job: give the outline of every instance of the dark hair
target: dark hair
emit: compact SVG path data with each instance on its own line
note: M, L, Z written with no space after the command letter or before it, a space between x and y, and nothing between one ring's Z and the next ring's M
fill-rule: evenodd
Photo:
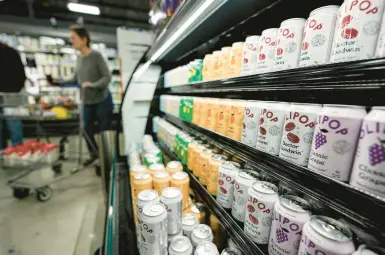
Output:
M90 34L86 28L82 26L78 25L74 25L70 27L70 30L76 33L79 37L83 39L86 38L87 40L87 46L90 47L90 45L91 39Z

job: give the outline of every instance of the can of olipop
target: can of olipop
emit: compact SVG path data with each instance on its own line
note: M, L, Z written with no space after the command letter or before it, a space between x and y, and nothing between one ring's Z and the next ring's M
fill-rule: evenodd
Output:
M316 9L311 12L305 26L303 37L302 48L300 58L299 67L302 67L325 64L329 62L331 47L333 42L333 38L338 14L339 6L332 5L321 7Z
M252 173L253 172L239 171L235 178L234 189L233 199L232 210L231 212L233 217L237 220L241 222L245 222L246 207L248 196L248 191L252 185L257 179Z
M332 255L346 255L351 254L355 251L355 247L352 241L352 234L348 227L338 221L328 217L322 216L312 216L309 221L305 224L303 228L301 241L299 249L298 255L315 254Z
M215 244L211 242L207 241L203 241L205 242L202 242L197 246L195 250L194 255L219 255L219 252Z
M278 188L273 184L267 182L257 181L251 187L248 192L249 196L247 204L247 209L245 217L245 221L244 230L247 235L255 242L259 244L268 244L269 238L270 230L273 218L273 211L274 205L278 199Z
M139 238L141 239L140 250L140 255L163 255L167 254L167 213L166 209L164 205L160 203L150 203L145 205L143 209L142 220L142 224L140 224L140 229L141 235Z
M191 242L189 238L184 236L180 236L178 237L177 237L170 243L169 248L169 255L192 255L193 253L193 248Z
M212 242L213 240L213 236L211 228L207 225L203 224L198 224L194 229L191 235L191 241L193 246L196 247L201 243L205 241Z
M216 201L223 207L227 209L231 209L232 207L233 198L234 186L235 178L239 170L239 168L235 166L235 165L228 161L225 161L221 166L219 170L218 186L217 191L217 196Z
M281 255L283 250L288 255L297 255L302 233L302 229L305 223L309 220L311 215L310 210L310 204L305 200L299 197L285 195L278 198L280 199L274 205L274 216L270 233L268 251L270 255Z
M160 197L161 202L165 205L167 212L167 222L168 220L167 228L167 232L169 235L173 235L178 233L182 230L181 226L182 212L182 193L179 188L172 187L168 187L170 188L165 188L162 192L161 199Z
M191 234L193 230L199 223L199 221L195 214L191 213L186 213L182 218L182 225L183 235L187 236L185 237L191 238Z
M298 67L299 59L301 50L302 36L305 24L305 19L301 18L292 18L286 20L282 22L278 32L277 43L277 47L275 55L275 62L273 68L276 71L280 70L284 70Z
M350 182L351 185L370 192L380 196L385 197L385 107L373 107L369 114L364 119L360 132L359 140Z
M262 31L262 32L259 44L259 52L258 56L256 73L263 73L271 71L275 60L276 44L278 32L278 28L272 28Z
M322 111L317 117L317 123L314 131L314 135L310 155L308 168L312 170L318 171L328 176L341 181L348 181L353 161L356 145L359 137L362 120L366 114L365 108L360 106L342 105L325 105Z
M260 36L259 36L253 35L255 36L248 36L246 39L243 50L242 62L242 66L241 75L250 75L256 70L257 66L258 55L259 47Z
M285 123L283 129L283 133L281 143L279 156L285 159L293 162L303 166L307 166L308 164L311 146L314 133L315 124L316 124L317 115L322 109L322 105L304 104L292 103L288 109L285 114Z
M256 146L257 140L258 127L259 123L260 115L263 103L262 101L247 101L244 113L243 128L241 142L246 145L250 146L254 148Z

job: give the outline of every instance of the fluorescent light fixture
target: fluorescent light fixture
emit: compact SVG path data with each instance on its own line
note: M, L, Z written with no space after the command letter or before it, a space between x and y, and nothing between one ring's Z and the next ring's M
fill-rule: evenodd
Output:
M67 7L70 11L82 13L94 15L100 15L100 10L98 7L89 5L74 3L69 3L68 2Z

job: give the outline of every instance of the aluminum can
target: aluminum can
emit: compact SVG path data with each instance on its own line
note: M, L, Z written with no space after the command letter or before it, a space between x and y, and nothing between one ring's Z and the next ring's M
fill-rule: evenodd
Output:
M192 169L195 176L199 177L200 173L199 165L200 161L200 155L203 150L207 149L207 145L201 145L203 144L199 145L198 145L194 151L193 150L194 162L193 169Z
M230 69L230 61L231 47L224 47L221 49L222 53L220 61L220 76L222 79L227 78L229 77Z
M235 178L232 209L231 213L233 217L237 220L241 222L245 222L246 206L248 198L248 191L252 185L257 179L255 176L248 172L244 171L239 171Z
M199 177L199 180L202 185L207 186L208 181L207 177L208 173L209 161L213 154L212 150L210 149L206 149L201 152L198 165L199 171L196 172L198 173L197 177Z
M292 18L286 20L282 22L278 32L277 43L277 47L275 55L275 62L273 68L274 71L290 69L298 67L301 50L302 37L305 25L305 19L301 18Z
M262 110L260 115L258 135L256 148L262 151L275 155L279 155L282 133L282 129L285 119L285 112L289 105L288 103L282 102L265 102Z
M257 141L258 126L260 117L260 115L263 103L262 101L248 101L246 104L244 113L243 124L243 128L241 142L244 144L252 147L255 148Z
M165 188L170 187L170 175L168 172L162 171L164 172L156 172L153 177L153 187L156 192L160 195Z
M203 60L203 64L202 75L203 81L209 81L213 79L214 63L214 56L211 54L206 54Z
M167 213L166 209L164 205L160 203L150 203L145 205L143 209L142 222L140 225L141 237L140 235L141 242L139 250L141 255L167 255Z
M198 202L191 205L186 212L194 214L198 219L199 223L202 224L206 223L206 206L203 204L199 202Z
M285 114L285 124L284 124L282 137L279 156L282 158L303 166L307 166L308 164L310 152L317 116L321 112L322 108L322 105L304 104L296 104L292 103L288 109Z
M310 208L310 204L305 200L299 197L287 195L280 196L274 207L274 216L271 228L268 249L269 255L281 255L283 251L286 255L297 255L301 238L302 230L305 223L309 220L311 215Z
M170 173L170 175L174 174L175 172L179 172L183 171L183 167L181 162L179 161L171 161L169 162L168 162L166 166L166 170Z
M143 165L135 165L131 167L129 173L130 171L130 183L134 182L133 181L133 179L136 173L143 172L147 172L147 167Z
M299 64L299 67L304 67L308 66L321 65L325 64L329 62L331 49L338 15L339 6L333 5L325 6L316 9L311 12L309 17L306 22L303 38L302 47Z
M274 205L278 199L278 188L273 184L268 182L256 181L253 185L248 192L249 196L247 204L247 209L245 219L244 231L253 241L259 244L268 244L270 231L271 226L273 218L273 211Z
M216 201L223 207L227 209L231 209L232 207L233 197L235 178L238 172L239 172L239 168L237 167L233 164L228 161L225 161L221 166L219 170L218 186L217 191L217 196Z
M338 221L328 217L322 216L312 216L308 222L304 224L298 255L314 254L331 255L346 255L351 254L355 251L355 247L352 241L352 234L348 227L347 227L342 223Z
M205 241L213 242L213 236L211 228L207 225L203 224L198 224L194 229L191 235L191 241L193 246L195 247L199 244Z
M174 187L170 187L163 190L160 198L161 202L165 205L167 212L167 222L168 220L167 228L167 232L169 235L173 235L179 233L182 229L181 225L182 213L182 193L180 189Z
M337 26L332 48L330 60L331 63L359 60L362 59L367 59L373 57L375 52L385 3L383 0L348 0L343 5L344 10L342 16L337 22Z
M189 238L185 236L178 236L170 243L169 248L169 255L192 255L193 253L193 247Z
M229 73L230 77L236 77L240 76L242 65L242 56L244 44L244 42L235 42L237 43L233 43L231 49L230 56Z
M191 238L191 234L193 230L199 223L199 221L195 214L191 213L186 213L182 218L182 225L183 235L187 236L185 237Z
M317 122L314 133L308 168L322 173L328 176L341 181L348 181L353 163L354 155L360 132L362 120L366 114L365 108L360 106L342 105L325 105L322 111L317 117Z
M255 36L248 36L246 39L243 50L242 62L242 66L241 75L250 75L256 70L258 57L259 47L260 36L253 35Z
M227 129L227 134L226 132L227 137L231 138L237 141L241 141L242 135L245 106L247 101L243 100L232 100L230 108L229 117L229 121Z
M135 174L134 179L132 183L133 191L133 195L134 199L136 199L140 191L147 190L151 190L153 186L152 182L152 178L149 173L142 172L140 173Z
M275 60L275 54L277 46L277 44L278 28L272 28L262 31L262 32L259 44L259 51L258 56L256 73L262 73L269 72L272 70Z
M379 35L377 44L375 53L375 57L379 58L381 57L385 57L385 16L383 16L381 24L381 29Z
M166 170L163 164L159 163L155 163L155 164L150 165L148 171L152 178L154 175L154 173L161 171L166 171Z
M204 241L197 246L195 250L194 255L219 255L219 252L215 244L211 242L207 241Z
M215 131L216 122L216 118L217 112L219 108L219 99L214 98L210 98L208 101L208 105L206 115L207 115L206 124L206 128L212 131Z
M194 154L193 152L196 148L198 145L200 141L197 141L195 140L190 143L189 142L188 149L188 155L187 166L190 171L192 171L193 167L193 166L195 163L195 159L193 155Z
M242 255L242 253L239 249L228 247L230 248L226 248L222 251L221 255Z
M225 136L226 136L227 132L228 125L230 113L231 100L227 99L220 99L219 102L216 120L216 125L215 130L216 132Z
M217 195L217 191L219 174L219 169L222 163L226 161L228 157L224 155L214 154L209 161L209 166L207 180L208 178L207 188L208 192L212 195L216 196Z
M181 229L181 231L175 234L168 234L168 247L172 241L177 238L183 236L183 232Z
M385 107L373 107L369 114L364 119L360 132L358 146L356 152L354 164L350 181L351 185L377 195L385 197Z
M220 64L221 58L223 53L220 51L215 51L212 53L213 57L213 77L212 75L213 80L221 79L220 78Z
M189 184L190 180L188 174L184 172L177 172L172 175L170 182L170 186L173 187L179 188L182 192L183 200L183 208L185 208L188 206L189 190Z

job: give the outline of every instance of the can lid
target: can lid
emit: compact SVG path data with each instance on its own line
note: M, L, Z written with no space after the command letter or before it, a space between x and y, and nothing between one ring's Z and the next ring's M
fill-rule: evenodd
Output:
M221 50L224 51L230 51L231 49L231 47L222 47Z
M173 174L172 177L173 179L178 180L184 180L188 178L188 174L184 172L177 172Z
M266 29L262 31L262 35L267 34L277 34L278 32L278 28L268 28L270 29Z
M144 172L140 172L138 173L137 173L134 175L134 179L138 180L142 180L149 179L151 177L148 173Z
M150 203L146 205L145 206L143 210L143 215L151 217L155 217L159 216L165 212L166 210L164 205L160 203Z
M219 255L218 249L214 243L207 241L203 241L205 242L201 242L197 247L194 254L215 255Z
M192 246L191 242L189 238L185 236L177 236L170 244L170 248L176 252L181 253L181 252L185 252Z
M240 168L236 166L233 162L229 161L226 161L220 166L227 170L236 171L240 170L238 169Z
M138 196L138 200L147 201L151 201L155 200L158 196L158 193L154 190L144 190L140 192L139 192Z
M260 36L258 35L250 35L252 36L247 36L245 41L247 42L259 40Z
M210 149L206 149L201 152L204 154L212 154L212 150Z
M161 179L162 179L166 178L170 176L168 172L164 171L160 171L155 173L154 174L154 178Z
M218 154L213 154L215 155L212 155L211 159L215 161L220 161L222 162L227 160L228 158L227 156Z
M278 190L277 186L271 183L262 181L258 181L254 183L252 187L255 191L266 194L275 194L279 191Z
M249 180L256 180L256 177L255 177L246 171L243 170L238 173L239 177Z
M242 167L241 166L240 163L233 161L226 161L233 165L237 167L238 168Z
M152 171L156 171L163 170L165 169L163 164L157 163L150 165L149 169Z
M279 197L279 200L282 205L290 210L292 210L296 212L306 212L310 211L311 206L310 203L303 199L299 197L290 195L284 195Z
M167 164L167 168L168 168L174 169L180 167L182 165L181 162L177 161L171 161Z
M192 233L192 235L199 239L205 239L209 238L212 234L212 230L211 229L208 225L202 224L198 224L194 229Z
M342 223L334 219L324 216L312 216L310 219L310 226L318 233L327 238L335 241L342 242L350 241L352 238L352 234L348 227L347 227Z
M221 255L242 255L242 252L239 250L235 248L229 247L227 248L226 248L222 251ZM229 240L231 240L230 238Z
M143 171L147 170L146 166L142 165L135 165L131 167L130 171L135 172L143 172Z
M182 193L180 189L175 187L170 187L163 189L163 190L161 194L162 197L167 198L171 198L169 199L180 197L182 196Z
M199 224L198 218L196 217L197 216L191 213L188 213L186 214L182 217L182 225L189 226L194 226L198 224Z
M204 204L203 204L199 202L192 204L190 208L191 212L198 214L204 211L205 207Z

